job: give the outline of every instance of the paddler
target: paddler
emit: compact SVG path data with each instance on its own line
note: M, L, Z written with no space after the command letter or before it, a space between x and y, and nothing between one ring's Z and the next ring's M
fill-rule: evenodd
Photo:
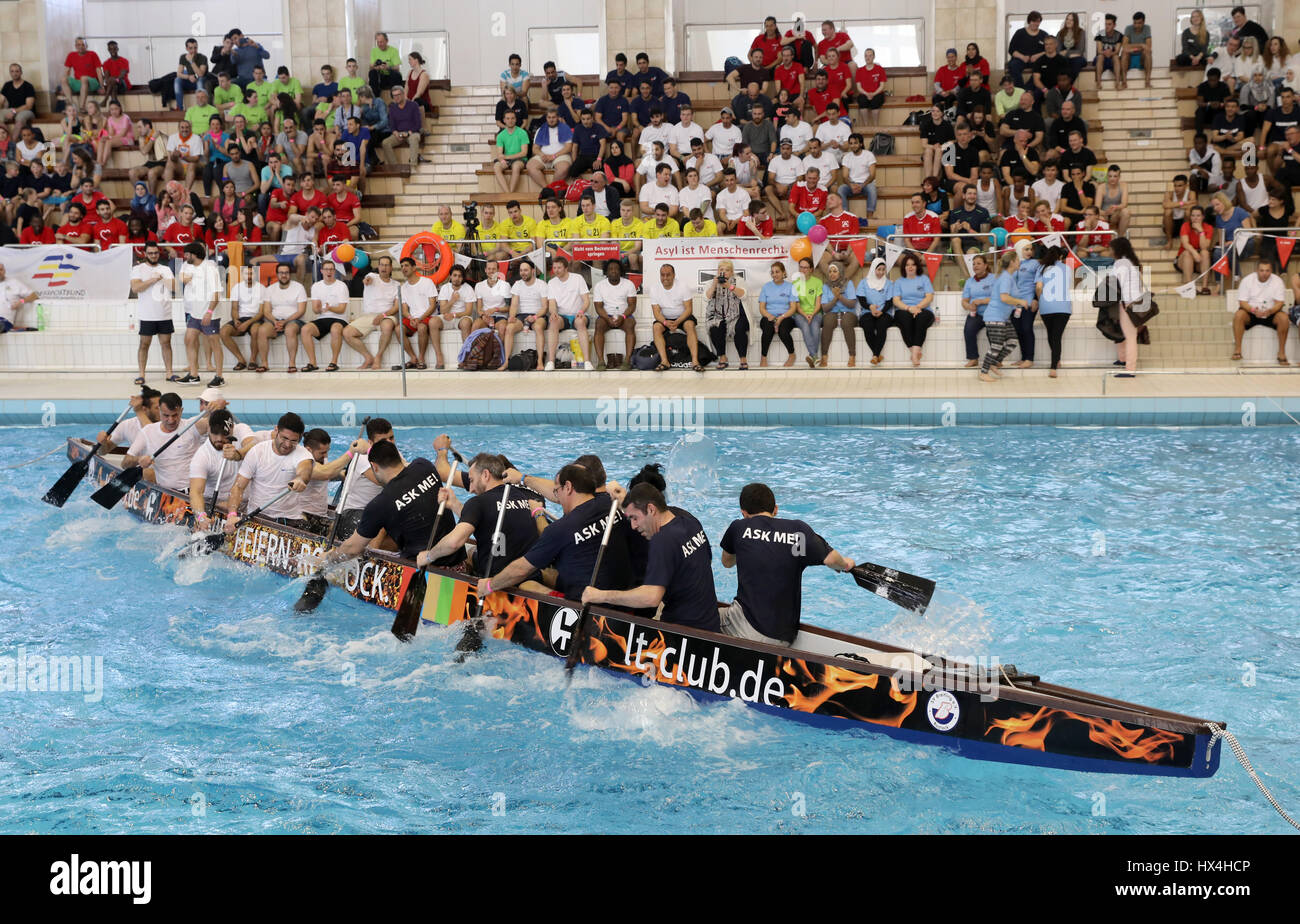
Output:
M373 417L365 423L366 439L354 442L351 448L361 456L355 468L351 484L339 514L341 518L335 533L337 539L345 539L353 534L366 507L381 492L383 485L373 470L368 457L368 453L372 445L381 442L394 442L394 435L391 423L383 417ZM446 477L440 470L440 477Z
M218 506L224 506L238 474L238 463L227 453L231 446L232 432L236 424L230 411L222 408L212 412L208 419L208 434L191 458L189 470L189 491L190 505L195 514L193 527L197 531L207 531L210 526L207 508L209 498L216 490Z
M184 496L188 494L190 461L208 433L209 419L201 416L194 426L185 431L183 436L155 460L154 454L174 436L189 425L190 420L182 420L183 400L177 393L165 393L159 399L159 421L143 427L130 445L123 462L125 469L137 464L144 468L144 477L169 492ZM215 409L223 408L224 402L213 405Z
M313 464L312 455L300 444L306 427L300 416L291 411L280 417L270 439L256 444L244 455L236 481L230 492L226 526L227 533L233 531L247 492L248 512L261 508L287 487L292 492L263 510L262 517L292 528L305 529L302 494L310 480Z
M102 444L101 454L111 453L114 449L129 447L143 427L160 419L159 399L163 393L147 385L141 387L141 393L130 398L130 403L133 413L122 420L113 431L111 439L107 431L101 431L97 436L97 441ZM200 411L204 407L200 402Z
M241 422L232 415L233 422L226 457L238 460L256 443L269 439L273 430L254 431L248 424ZM206 410L209 404L222 399L225 404L223 394L218 387L208 386L198 396L200 412Z
M626 492L623 509L632 527L649 541L644 583L628 590L604 589L593 586L585 587L581 598L583 603L598 603L635 609L651 609L663 604L659 619L666 622L717 632L720 627L711 560L711 547L703 527L695 517L681 508L670 508L661 492L650 483L640 483ZM616 484L609 487L615 498L623 497L624 491Z
M792 644L797 634L800 620L802 574L806 568L824 565L836 571L850 571L856 562L841 555L807 524L801 520L778 518L778 509L773 492L765 483L750 483L742 489L739 500L742 517L732 522L721 540L722 563L725 568L737 567L737 594L730 606L719 611L723 633L745 639L786 647Z
M310 530L324 535L328 532L330 524L329 494L330 484L345 473L350 462L360 450L361 443L367 445L364 440L359 440L332 462L327 460L332 438L328 432L320 428L314 428L304 433L303 444L312 458L313 464L309 482L302 495L303 515Z
M468 487L473 496L462 505L449 487L440 489L439 501L446 499L449 509L458 515L459 521L454 529L440 540L433 549L420 553L415 562L422 567L444 557L465 544L472 536L475 542L473 572L482 577L491 577L485 572L490 558L494 572L498 572L527 552L537 540L546 523L544 501L537 493L523 487L511 487L508 499L504 497L507 487L503 479L507 464L503 456L480 452L468 464ZM502 546L494 555L493 542L499 516L501 520ZM506 506L502 514L503 499Z

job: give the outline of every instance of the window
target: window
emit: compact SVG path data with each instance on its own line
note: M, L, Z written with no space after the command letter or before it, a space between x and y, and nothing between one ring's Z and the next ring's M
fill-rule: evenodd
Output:
M533 75L542 75L545 62L554 61L558 69L570 74L605 74L601 64L599 28L593 27L544 28L529 28L528 33L529 49L526 67Z
M1206 27L1211 38L1211 48L1218 47L1225 43L1228 35L1235 27L1231 17L1231 11L1236 4L1230 4L1225 6L1200 8L1204 15ZM1191 14L1195 8L1189 7L1179 7L1177 11L1175 30L1175 48L1181 48L1181 36L1184 30L1189 27ZM1261 21L1260 6L1243 4L1248 19L1257 22Z
M842 27L852 39L855 47L855 63L861 63L863 50L868 47L875 48L876 62L887 68L920 66L924 63L923 51L925 40L924 20L848 20ZM727 58L732 57L745 61L753 39L759 34L760 28L752 25L740 27L731 25L687 24L685 28L686 57L684 71L714 71L722 69ZM820 38L820 33L810 27L809 36Z
M425 62L424 67L431 80L442 80L449 79L449 36L447 32L404 32L388 31L390 46L396 48L399 52L403 73L408 69L407 56L413 51L421 54Z
M99 36L85 35L88 47L103 58L107 57L106 43L111 39L118 43L120 55L130 63L130 74L133 85L144 84L151 76L176 71L179 57L185 52L185 42L193 36L187 35L158 35L136 36L125 35ZM263 63L267 66L268 79L273 79L276 65L285 61L283 35L271 35L259 38L272 57ZM198 51L206 57L211 53L213 46L222 44L220 35L200 38Z

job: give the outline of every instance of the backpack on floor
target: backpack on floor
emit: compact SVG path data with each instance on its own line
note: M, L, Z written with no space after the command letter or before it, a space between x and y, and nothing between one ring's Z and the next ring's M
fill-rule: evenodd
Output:
M504 361L504 349L496 332L488 327L474 332L466 339L458 355L458 366L461 370L472 371L485 369L490 370L497 370Z
M688 368L692 365L687 336L684 331L673 331L665 334L665 344L670 366L674 368ZM701 366L706 366L715 360L716 356L702 340L697 343L698 361Z
M894 155L895 145L893 136L882 132L877 132L873 137L870 143L869 148L870 153L877 157Z
M653 344L644 344L634 350L629 359L633 369L645 371L654 370L659 364L658 352Z
M507 363L507 369L510 371L526 371L535 369L537 365L537 350L529 348L521 351L510 357Z

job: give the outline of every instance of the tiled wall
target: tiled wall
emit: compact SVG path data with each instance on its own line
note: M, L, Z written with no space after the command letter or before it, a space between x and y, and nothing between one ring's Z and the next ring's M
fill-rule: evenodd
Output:
M39 89L47 84L48 78L46 74L42 14L38 0L10 0L0 3L0 57L7 77L7 65L12 62L18 62L24 68L25 76Z
M349 0L288 0L288 20L292 28L286 35L290 71L308 88L319 81L319 68L326 63L332 64L338 75L345 75L344 63L351 54L346 29L346 10Z
M933 41L933 67L944 63L947 49L956 47L959 58L964 56L966 43L975 42L980 46L981 52L991 63L998 60L995 54L1000 19L997 0L934 0L934 17L931 22Z
M670 42L672 32L670 0L604 0L607 59L608 68L612 68L614 55L621 51L628 55L630 68L635 68L635 54L645 51L653 64L671 73L677 68L672 60L673 52Z

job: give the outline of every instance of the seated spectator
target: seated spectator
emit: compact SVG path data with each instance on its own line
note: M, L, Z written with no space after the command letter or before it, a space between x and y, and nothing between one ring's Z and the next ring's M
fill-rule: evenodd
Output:
M1180 52L1174 60L1179 67L1202 67L1209 53L1211 41L1202 9L1195 9L1191 11L1188 27L1184 29L1180 37Z
M1075 237L1075 247L1078 253L1085 262L1095 261L1089 264L1095 266L1102 261L1109 265L1108 251L1109 243L1115 235L1110 229L1108 223L1103 220L1097 205L1086 206L1083 217L1075 226L1076 231L1092 233Z
M623 94L623 85L616 79L610 79L606 85L606 94L595 101L592 106L595 123L604 129L608 137L623 141L627 139L631 126L631 116L629 102Z
M794 231L794 222L796 217L805 211L812 213L816 219L822 218L827 209L827 190L819 186L819 170L815 167L808 167L803 177L791 186L788 195L788 218L785 230L790 232Z
M1044 54L1046 34L1040 28L1042 17L1037 11L1032 11L1027 15L1026 25L1014 33L1008 46L1008 73L1013 83L1018 86L1026 82L1024 75Z
M367 86L367 81L359 75L359 64L355 58L348 58L345 64L346 75L341 77L338 82L340 92L346 91L349 95L348 99L355 105L360 88ZM265 96L262 100L263 105L267 105L269 101L269 85L267 85Z
M691 108L691 98L686 94L678 91L676 81L671 77L665 77L663 84L663 92L659 99L659 105L664 110L665 122L676 126L681 120L681 110Z
M636 164L625 154L623 142L617 140L611 140L608 145L608 152L604 160L604 172L611 185L616 188L620 196L634 196L638 191L636 184Z
M1191 191L1188 175L1178 174L1173 179L1171 188L1165 192L1162 204L1162 224L1166 238L1166 248L1174 248L1177 237L1186 218L1188 208L1196 203L1196 195Z
M270 85L267 110L273 121L273 128L276 132L280 131L286 119L296 119L300 116L302 101L302 87L299 80L291 76L287 67L281 66L277 68L276 80ZM257 89L257 80L253 86Z
M347 119L356 118L359 122L362 110L353 102L351 91L341 87L336 97L336 102L329 125L330 134L336 136L345 130Z
M603 172L603 163L608 145L608 136L604 129L596 124L591 110L584 108L580 112L578 125L574 128L572 133L574 157L569 171L574 177L584 176L593 171Z
M658 352L660 361L655 371L664 371L670 367L666 339L669 333L680 331L685 334L693 371L703 372L698 357L698 342L695 317L693 311L694 287L683 278L678 279L673 264L667 263L661 265L658 284L646 285L646 293L650 298L653 317L653 341Z
M503 95L507 86L514 90L515 94L526 100L528 96L528 87L531 74L522 68L522 59L520 55L513 53L509 55L507 68L500 73L498 82L499 90Z
M201 86L206 86L210 78L208 58L198 51L198 43L195 38L186 39L184 53L180 54L173 82L174 110L181 112L184 108L184 93L195 91Z
M367 176L371 138L369 130L361 125L359 116L354 114L348 117L344 130L335 141L333 158L327 171L330 176L343 175L351 185L361 189Z
M1103 73L1108 70L1113 73L1117 89L1124 89L1127 70L1127 60L1121 61L1120 53L1124 42L1124 34L1116 28L1117 18L1114 13L1106 13L1104 19L1104 30L1094 38L1097 52L1094 61L1096 85L1100 88Z
M211 201L208 211L208 218L220 216L228 223L233 222L236 216L243 206L243 201L236 191L234 181L227 178L222 180L219 194Z
M923 144L922 165L924 175L936 175L943 173L941 161L943 145L955 140L955 133L953 124L947 121L940 106L932 106L927 116L922 118L917 128Z
M1078 90L1073 86L1067 73L1063 72L1057 74L1056 85L1045 94L1043 100L1043 112L1044 120L1049 126L1061 117L1063 107L1067 102L1071 104L1073 112L1076 116L1082 111L1082 97Z
M864 52L864 63L856 71L854 81L857 92L857 101L860 116L867 126L878 125L880 110L885 101L887 90L887 74L884 68L875 62L875 49L867 48Z
M516 112L509 108L505 112L505 127L496 135L493 157L493 169L500 192L512 193L517 190L520 178L528 159L528 134L516 125ZM511 178L505 178L508 170Z
M390 164L397 164L395 149L400 146L406 146L408 150L408 162L414 168L418 163L423 125L423 115L419 105L406 99L404 88L399 85L391 89L392 102L388 105L388 122L390 134L383 142L384 162Z
M1082 166L1089 169L1097 164L1096 154L1090 149L1084 146L1081 132L1073 129L1068 136L1068 148L1055 159L1061 170L1067 173L1076 166Z
M945 110L958 105L958 92L967 76L966 68L959 63L956 48L950 48L945 52L946 63L936 70L932 86L932 104Z
M227 118L231 109L243 101L243 91L233 83L229 74L223 73L218 76L218 85L212 93L212 103L223 117Z
M1072 82L1077 79L1079 74L1088 63L1085 46L1086 35L1079 23L1078 14L1072 11L1066 13L1061 30L1056 35L1059 52L1066 60Z
M724 167L729 166L737 148L743 142L743 134L741 126L736 124L733 109L725 105L720 112L719 121L710 126L705 133L705 138L709 142L711 152L716 155Z
M123 111L119 101L114 99L109 102L109 114L105 122L105 126L98 142L94 174L96 185L100 180L105 166L113 151L118 148L127 148L135 146L134 127L132 120Z
M690 142L690 154L685 161L686 170L695 169L699 176L700 185L714 192L723 186L723 166L717 155L704 152L704 140L699 137L693 137Z
M940 159L942 171L943 187L955 196L960 197L965 186L973 186L978 180L979 170L984 150L974 136L968 123L963 118L955 124L955 140L948 149L948 156Z
M705 216L704 212L699 207L691 208L688 214L688 220L682 227L682 237L714 237L718 236L716 223Z
M739 227L749 213L749 207L751 203L751 196L745 189L739 186L737 172L734 167L726 167L723 172L723 188L717 193L715 205L715 219L721 234L739 234Z
M1267 161L1274 181L1284 186L1289 195L1290 191L1300 186L1300 125L1291 125L1286 128L1283 143L1271 149L1267 156Z
M754 51L760 51L762 55L761 66L772 68L777 66L782 49L790 46L792 57L794 52L793 47L782 43L780 30L775 17L769 16L764 19L763 30L752 42L750 48L751 57Z
M1099 205L1102 217L1119 237L1126 237L1130 219L1127 185L1121 180L1121 168L1116 164L1112 164L1107 170L1107 181L1100 193Z
M1222 189L1224 185L1220 153L1208 147L1208 138L1202 131L1195 134L1193 147L1188 156L1190 166L1189 185L1193 192L1213 193Z
M792 188L805 174L803 160L793 155L792 139L786 138L780 141L780 156L771 159L768 165L768 179L765 196L775 221L782 227L793 220L793 215L788 212L787 201Z
M205 158L206 150L203 138L193 132L191 122L187 120L179 122L179 131L166 141L167 159L163 175L163 183L170 183L178 173L182 175L184 187L188 190L193 184Z
M1242 152L1242 146L1248 135L1246 122L1241 113L1238 99L1230 96L1225 102L1223 111L1214 117L1209 135L1209 141L1221 155L1239 157Z
M1043 164L1042 171L1042 177L1032 184L1031 189L1038 200L1047 203L1050 212L1056 212L1065 184L1059 178L1059 170L1056 163Z
M354 239L360 224L361 199L357 193L348 187L343 177L337 175L331 178L332 191L326 198L327 207L324 212L332 211L337 221L347 227L348 239Z
M1251 210L1246 209L1234 204L1232 200L1222 193L1218 193L1211 198L1209 219L1212 219L1215 233L1215 245L1211 255L1212 264L1220 259L1225 249L1217 244L1221 240L1225 242L1231 269L1236 274L1239 262L1252 256L1254 252L1254 237L1249 235L1242 235L1240 251L1236 246L1238 230L1244 228L1248 229L1254 226Z
M547 61L543 66L542 84L544 89L544 96L549 100L549 104L558 106L563 98L563 88L571 83L567 73L557 69L554 61ZM655 88L654 96L658 95L659 88Z
M959 117L968 116L978 106L982 106L985 112L993 111L994 105L993 98L987 87L983 83L983 76L977 70L969 73L966 84L956 92L955 100L956 112Z
M1221 51L1217 50L1212 53L1208 59L1210 63L1206 70L1206 76L1208 80L1210 67L1219 70L1223 81L1227 86L1229 94L1236 94L1241 81L1249 77L1249 70L1242 67L1242 40L1236 36L1230 36Z
M1083 220L1087 209L1096 205L1096 189L1094 184L1087 179L1087 172L1083 167L1075 166L1069 172L1069 182L1065 184L1061 192L1058 209L1064 217L1072 223L1077 223Z
M1253 217L1254 225L1261 233L1258 239L1259 254L1261 258L1268 258L1279 274L1285 274L1286 264L1290 258L1289 254L1286 262L1281 259L1276 243L1278 238L1289 236L1292 232L1294 208L1293 199L1289 190L1277 183L1271 183L1268 188L1269 196L1268 204L1257 211Z
M1056 36L1047 35L1044 39L1044 52L1032 66L1028 88L1033 94L1037 102L1041 103L1048 92L1058 87L1058 77L1063 74L1073 80L1070 62L1059 51Z
M624 96L630 98L637 95L640 81L636 74L627 67L628 62L626 55L620 52L615 57L615 68L607 73L605 79L607 83L615 80L619 82Z
M1263 57L1268 79L1279 89L1284 85L1295 85L1297 78L1296 68L1300 66L1300 62L1293 57L1285 39L1280 35L1271 36L1263 47Z
M1256 135L1263 127L1272 108L1276 93L1273 83L1266 79L1263 64L1258 64L1254 67L1249 81L1242 85L1238 94L1239 109L1245 124L1245 133L1248 138Z
M909 348L913 367L919 367L928 330L938 319L934 288L923 267L922 258L915 252L906 252L901 259L901 276L892 284L890 303L894 310L894 325L899 328L904 344Z
M846 110L855 95L852 62L851 58L841 56L841 52L833 48L827 53L827 62L820 72L825 74L827 79L826 88L830 98L827 102L833 101L838 102L842 111ZM824 114L825 108L813 105L820 117ZM814 88L818 84L814 79Z
M6 106L0 112L0 121L6 124L13 123L15 133L20 132L23 127L32 123L35 118L35 90L31 83L25 80L21 65L14 63L9 66L10 80L4 84L2 92Z
M221 114L215 106L210 104L207 91L200 87L195 93L195 103L185 110L184 120L189 123L195 135L201 135L208 130L212 116Z
M237 74L235 59L234 39L232 33L227 33L223 38L220 44L213 47L209 57L209 72L205 83L210 93L215 86L218 75L222 73L228 73L233 80Z
M285 163L293 167L295 173L305 172L307 168L306 153L309 137L306 132L302 130L294 119L286 118L282 124L280 132L275 137L275 150L280 153ZM385 118L388 110L385 106Z
M326 120L332 110L339 88L334 68L327 64L320 67L321 81L313 86L311 100L302 110L302 124L307 125L313 124L316 119Z
M1213 242L1213 228L1206 222L1204 209L1198 205L1194 205L1188 210L1187 219L1183 224L1179 236L1180 240L1179 249L1174 261L1175 269L1181 271L1184 285L1190 283L1195 277L1204 275L1210 269L1210 255ZM1209 295L1211 290L1208 286L1202 286L1197 293L1203 295Z
M566 82L561 89L561 100L556 104L562 121L572 129L577 126L580 111L586 107L586 103L575 95L574 84Z
M680 204L679 190L671 183L672 167L665 163L661 163L655 168L654 181L642 184L638 198L642 215L648 218L654 216L658 208L662 206L667 209L666 218L678 215Z
M1273 262L1267 258L1260 258L1255 272L1243 277L1239 284L1237 293L1238 307L1233 319L1234 349L1231 360L1242 360L1241 346L1245 331L1257 326L1269 326L1276 330L1278 338L1277 363L1281 366L1290 366L1286 354L1286 342L1290 327L1290 319L1284 310L1285 288L1282 275L1274 272Z
M1064 232L1068 229L1068 225L1063 216L1055 213L1049 203L1043 200L1034 201L1033 210L1034 217L1030 223L1030 227L1035 234L1042 235L1047 235Z
M960 237L956 235L986 234L993 223L993 216L985 209L979 205L976 186L972 184L964 187L962 192L959 206L948 213L948 229L952 236L952 253L959 256L966 253L978 252L984 249L985 239L970 237Z
M774 105L771 98L762 93L760 86L757 82L751 82L746 86L744 91L733 98L730 108L741 125L753 121L753 112L760 109L766 118L771 118L774 113Z
M1231 94L1229 86L1221 80L1221 72L1219 67L1210 67L1206 73L1206 80L1197 86L1196 91L1195 129L1199 131L1207 130L1224 108L1224 104Z
M88 50L86 40L79 36L74 39L74 50L68 53L64 62L65 71L62 82L62 89L65 100L71 102L75 95L79 107L85 109L90 93L99 93L104 75L100 58L94 51Z
M806 71L802 63L795 60L793 47L789 45L783 45L779 54L779 60L772 72L772 76L775 92L784 89L789 93L792 100L800 101L804 92L804 79ZM738 83L735 91L739 93L739 87L747 85Z
M875 181L877 166L876 157L864 147L864 140L862 134L854 132L849 136L848 149L841 162L841 168L845 182L839 187L838 193L847 208L853 196L862 196L866 201L866 215L868 219L874 217L878 194Z
M999 126L999 133L1004 147L1009 147L1017 131L1023 129L1029 133L1028 147L1038 148L1042 143L1045 132L1045 125L1041 116L1038 112L1032 94L1027 93L1020 98L1018 108L1007 113L1003 118Z
M538 130L534 138L535 155L526 163L529 177L540 186L546 186L548 182L544 175L544 170L549 167L554 170L552 183L566 180L573 160L573 132L559 120L558 108L552 105L547 108L545 122Z
M227 146L227 154L229 159L225 166L223 173L224 178L232 181L235 185L237 193L241 199L254 193L259 184L259 175L257 170L251 162L244 160L242 147L233 143Z
M650 65L649 58L645 51L635 55L637 81L650 81L653 96L657 98L663 95L664 89L664 83L668 76L660 67Z
M787 139L791 141L794 155L801 157L808 151L809 141L813 138L814 130L810 124L801 120L799 110L793 109L787 113L785 124L780 127L778 134L779 139L783 142Z
M1263 154L1267 158L1283 153L1286 148L1286 133L1289 128L1300 125L1300 106L1296 100L1296 92L1291 86L1283 86L1279 93L1279 105L1268 112L1262 127ZM1300 55L1297 55L1297 68L1300 68Z
M44 244L52 244L56 243L55 229L46 225L42 214L37 209L32 216L29 223L24 223L19 240L21 245Z
M1069 99L1065 99L1061 104L1059 116L1053 120L1047 131L1045 155L1050 159L1056 159L1069 148L1069 135L1074 132L1079 132L1081 143L1087 143L1087 123L1077 115L1075 104Z
M911 196L911 210L904 218L902 224L902 233L904 237L902 245L910 250L921 251L937 251L941 242L942 221L939 215L927 208L925 196L918 192Z
M397 49L389 44L389 38L386 32L376 32L375 43L370 52L369 84L375 99L382 100L384 92L402 83L400 54Z
M764 203L760 200L754 198L747 207L747 213L742 219L737 229L736 234L741 237L770 238L774 236L776 228L775 220L770 216Z
M1125 28L1120 53L1120 68L1116 71L1120 89L1126 88L1126 70L1140 67L1144 73L1146 89L1150 89L1151 72L1153 60L1152 55L1152 33L1150 27L1146 25L1144 13L1134 13L1132 25Z
M1000 89L994 96L994 112L999 121L1010 112L1020 108L1021 97L1025 94L1025 90L1016 86L1013 77L1008 73L1003 76L1000 83Z
M823 149L821 140L815 137L810 140L808 151L802 158L806 174L809 168L815 167L819 172L818 186L821 190L827 191L834 185L837 189L840 181L839 167L833 155Z

